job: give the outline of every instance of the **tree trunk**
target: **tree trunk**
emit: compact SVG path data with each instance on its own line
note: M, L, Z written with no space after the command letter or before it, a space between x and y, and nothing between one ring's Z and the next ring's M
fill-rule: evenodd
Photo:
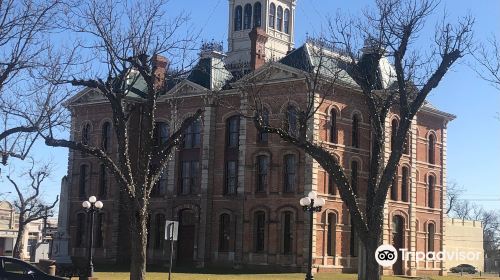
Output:
M374 233L375 234L370 234L368 238L363 242L366 250L366 257L365 262L366 270L366 278L362 280L381 280L381 271L380 266L377 262L375 258L375 253L379 245L380 234Z
M130 228L131 226L131 241L131 249L130 280L146 280L146 265L147 257L146 259L147 247L147 211L143 211L142 209L135 209L135 207L131 207L130 219L131 221Z
M24 241L25 225L24 225L20 223L19 225L18 234L16 239L16 243L13 250L13 257L15 258L22 259L22 258L24 254Z

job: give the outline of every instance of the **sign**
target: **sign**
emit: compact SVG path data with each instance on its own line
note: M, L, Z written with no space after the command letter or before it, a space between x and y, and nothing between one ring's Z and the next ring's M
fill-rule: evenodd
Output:
M167 220L166 222L165 231L165 240L176 241L177 241L178 237L178 232L179 222L177 221L171 221Z

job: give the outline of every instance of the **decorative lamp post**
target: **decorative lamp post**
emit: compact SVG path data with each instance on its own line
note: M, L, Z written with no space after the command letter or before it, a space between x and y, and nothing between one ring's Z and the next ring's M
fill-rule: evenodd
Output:
M310 191L307 197L303 197L300 201L300 205L302 206L304 211L309 213L310 220L309 241L309 246L308 265L307 272L305 280L313 280L314 278L312 274L312 255L313 233L313 217L315 212L320 212L322 208L325 204L325 199L317 197L317 193L314 191Z
M94 213L99 212L102 207L103 207L103 203L101 201L97 201L97 199L95 196L91 196L88 200L83 202L82 205L86 212L89 214L90 218L90 233L88 251L89 260L88 269L88 278L94 277L93 276L94 269L93 266L93 260L92 251L94 235Z

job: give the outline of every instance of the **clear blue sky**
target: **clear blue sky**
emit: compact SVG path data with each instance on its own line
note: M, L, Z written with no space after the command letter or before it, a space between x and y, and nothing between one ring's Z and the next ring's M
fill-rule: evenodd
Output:
M488 208L500 208L500 120L495 117L500 110L500 93L477 76L464 62L456 65L432 94L429 100L440 109L457 115L457 119L449 124L448 135L448 179L456 181L466 189L465 198L475 201ZM171 0L168 6L170 15L183 11L190 13L192 27L203 32L200 39L223 41L227 46L228 0ZM335 14L338 9L343 12L356 14L373 1L331 0L298 0L296 15L296 45L303 44L306 33L313 34L320 32L329 14ZM470 1L466 0L450 1L442 0L441 10L445 7L451 19L469 13L476 17L475 35L477 42L494 33L500 38L500 1L492 0ZM59 191L60 178L67 173L67 150L60 148L48 148L40 144L35 149L37 158L52 158L56 166L52 181L48 187L46 197L54 197ZM8 184L4 178L0 185Z

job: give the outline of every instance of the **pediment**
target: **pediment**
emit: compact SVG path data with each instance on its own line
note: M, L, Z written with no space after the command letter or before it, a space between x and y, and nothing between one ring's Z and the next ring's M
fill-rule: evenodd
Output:
M173 95L184 95L192 93L197 93L207 91L208 89L199 85L188 80L183 80L169 91L167 92L166 96Z
M107 99L98 91L94 89L90 88L85 88L87 89L82 90L72 97L65 102L65 106L69 106L83 104L99 102L106 101Z
M277 62L273 62L265 65L257 70L245 76L235 83L236 84L252 83L257 82L257 83L264 82L273 82L289 80L296 79L304 77L304 73L300 70L291 67Z

